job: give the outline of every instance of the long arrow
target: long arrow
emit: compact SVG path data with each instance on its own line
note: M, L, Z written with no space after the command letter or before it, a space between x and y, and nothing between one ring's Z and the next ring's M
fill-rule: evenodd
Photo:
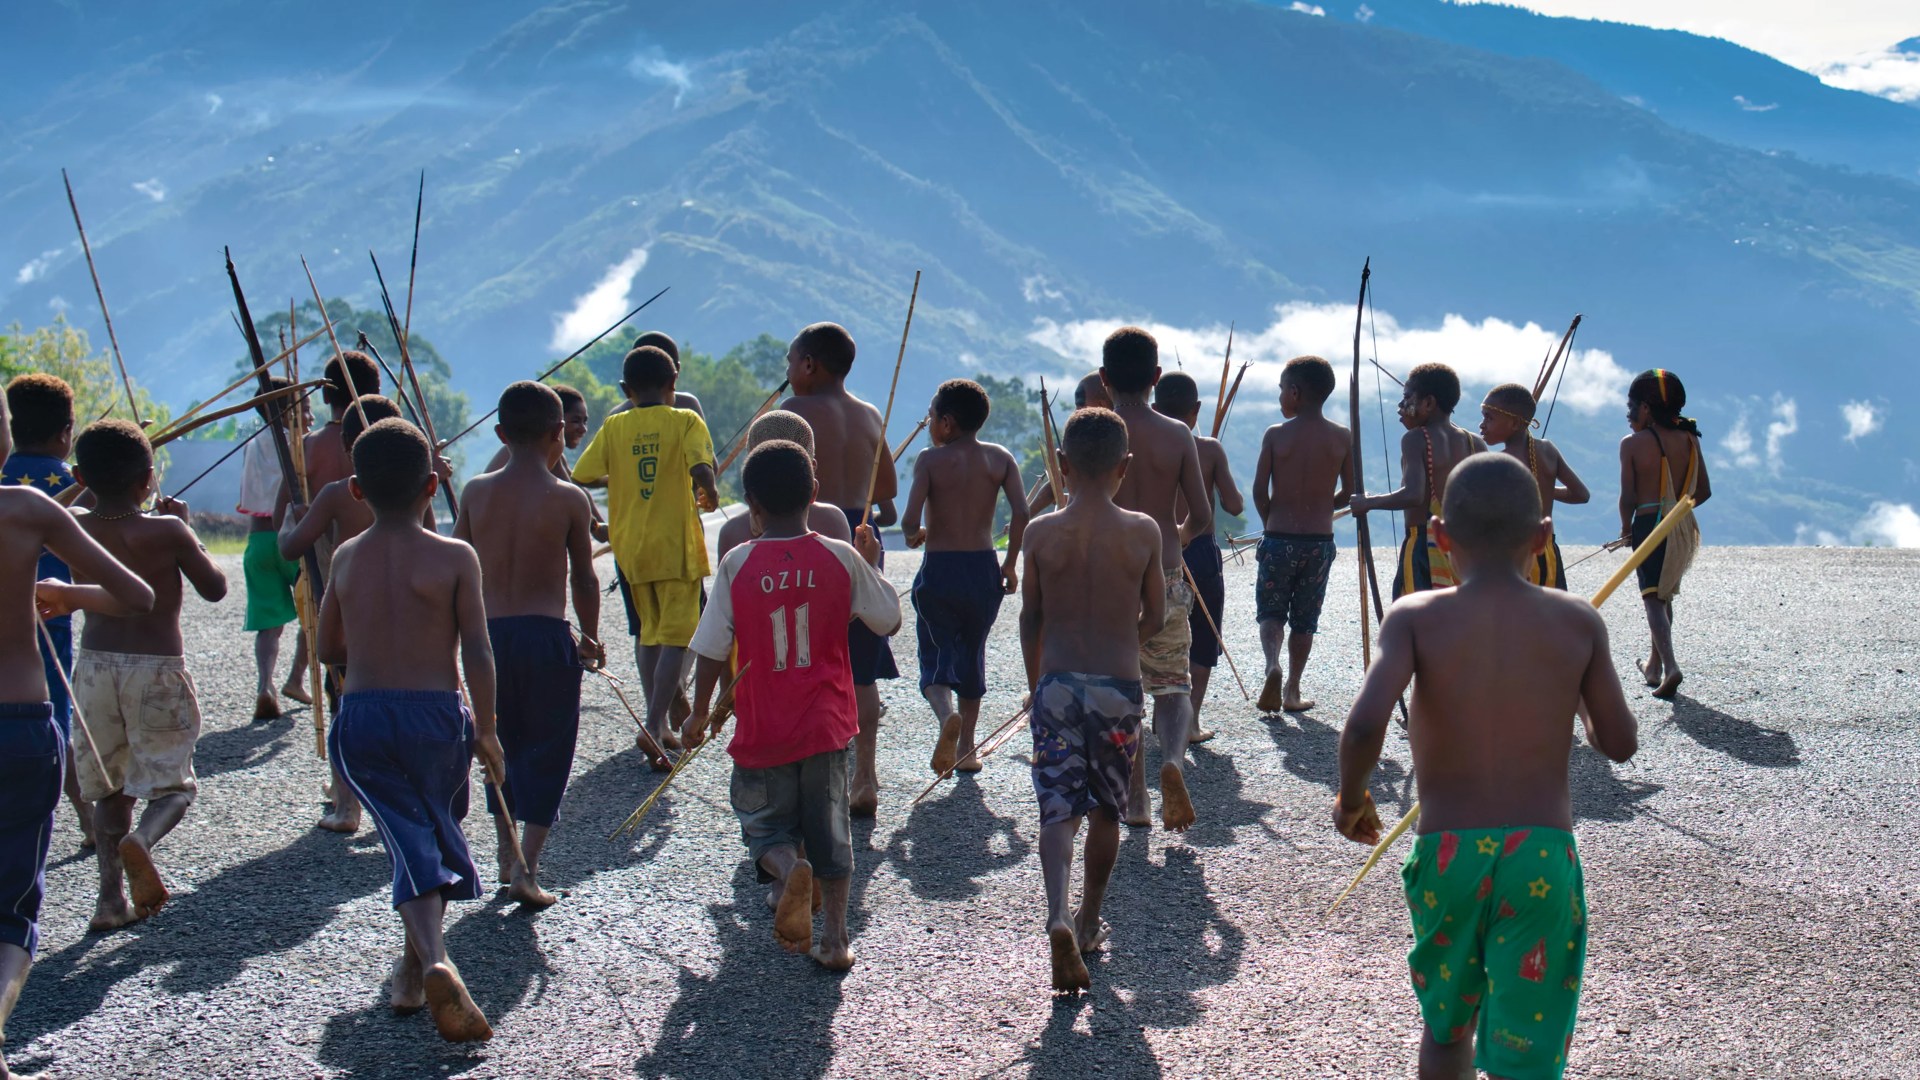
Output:
M137 426L143 427L137 402L111 320L98 274L70 180L64 167L62 176L70 206L107 331L112 351L128 400L133 420Z

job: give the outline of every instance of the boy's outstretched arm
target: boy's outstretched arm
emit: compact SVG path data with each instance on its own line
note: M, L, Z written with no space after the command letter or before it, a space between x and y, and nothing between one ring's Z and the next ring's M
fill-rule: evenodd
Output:
M592 558L593 551L591 501L583 492L575 492L577 496L567 539L572 603L579 626L586 640L581 643L582 660L604 664L605 652L600 642L600 589ZM467 518L464 513L461 518L463 524Z
M1223 451L1221 455L1215 477L1216 493L1220 508L1230 515L1238 517L1243 514L1245 507L1245 500L1237 485L1232 473L1230 464Z
M906 505L900 519L904 543L910 548L918 548L926 541L926 532L921 526L921 516L930 484L929 476L930 470L927 454L923 453L916 456L913 467L913 476Z
M1017 461L1010 452L1005 452L1005 458L1002 490L1009 506L1008 541L1007 553L1002 563L1003 590L1010 595L1018 589L1017 568L1027 526L1030 520L1022 479Z
M1034 548L1030 546L1025 551L1024 579L1021 584L1022 602L1018 622L1029 695L1035 690L1041 672L1043 615L1041 578L1035 567ZM1046 534L1042 525L1041 538Z
M1346 442L1339 473L1338 489L1334 496L1333 508L1337 511L1348 506L1356 493L1353 481L1353 458L1350 437ZM1344 433L1347 429L1339 425L1334 425Z
M714 691L720 680L726 674L727 662L699 654L695 668L693 710L689 723L685 724L680 737L684 746L690 750L698 746L708 738L717 736L721 731L718 727L708 730Z
M68 511L38 492L34 505L39 509L43 525L44 546L81 576L97 585L72 585L62 582L41 582L35 589L43 613L49 617L81 610L122 617L150 613L156 598L151 587L92 538Z
M1263 437L1257 461L1252 493L1256 513L1264 526L1271 504L1272 467L1271 462L1272 455L1273 429L1270 428ZM1345 474L1343 471L1343 487Z
M476 729L474 753L480 759L489 779L496 785L505 783L504 753L497 735L496 716L496 671L487 627L478 556L469 545L459 544L456 556L461 563L455 594L455 616L464 676Z
M181 521L176 538L177 552L176 560L181 572L202 599L208 602L218 602L226 596L229 582L185 519L186 505L175 500L168 500L176 503L180 512Z
M1425 461L1425 440L1419 430L1407 432L1403 437L1401 448L1401 487L1383 495L1368 495L1356 492L1352 497L1351 504L1356 514L1373 511L1404 511L1410 513L1422 512L1427 505L1428 497Z
M1585 483L1577 476L1564 456L1556 447L1553 452L1558 463L1556 474L1554 478L1556 485L1553 495L1553 501L1570 505L1583 505L1590 501L1591 493ZM1551 515L1550 508L1543 508Z
M706 462L692 466L690 474L696 493L696 503L703 512L711 512L718 508L718 497L714 467Z
M334 521L334 498L344 488L329 484L317 494L311 507L293 503L285 514L277 539L277 545L281 558L289 560L301 559L327 533Z
M1336 825L1343 835L1360 842L1376 843L1379 821L1373 813L1369 782L1381 754L1392 710L1414 675L1414 653L1411 624L1405 609L1389 609L1382 626L1373 666L1369 668L1341 735L1338 753L1340 780Z
M1582 680L1582 696L1587 706L1585 724L1588 743L1612 761L1623 763L1631 759L1637 751L1637 720L1625 698L1619 677L1612 660L1607 628L1598 611L1590 610L1587 614L1592 640L1592 654Z

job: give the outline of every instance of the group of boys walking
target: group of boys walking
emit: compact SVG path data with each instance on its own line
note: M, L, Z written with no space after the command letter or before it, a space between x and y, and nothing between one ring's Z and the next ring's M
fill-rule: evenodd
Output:
M888 639L903 621L879 540L899 496L882 414L846 390L856 344L839 325L821 322L796 335L785 358L793 396L749 425L740 482L749 513L725 523L710 563L700 513L717 507L719 462L697 401L678 391L678 349L666 334L643 334L622 363L623 408L608 416L569 470L564 455L587 436L586 402L567 388L517 381L498 400L499 456L464 488L450 537L435 530L432 501L451 471L355 351L326 365L328 421L305 439L303 491L276 490L252 447L241 509L255 519L246 552L247 629L260 634L257 718L279 715L274 667L301 556L325 555L313 655L325 666L332 809L320 825L350 833L370 816L390 857L405 945L390 966L394 1010L427 1011L448 1040L491 1037L443 942L444 908L485 888L463 833L472 759L481 760L496 826L499 883L530 908L557 901L539 882L539 862L573 766L583 674L604 667L594 542L610 541L646 704L635 742L659 771L736 719L730 797L783 947L839 971L854 964L845 918L854 856L850 818L877 812L878 681L898 676ZM1532 394L1503 385L1483 404L1483 441L1452 424L1460 381L1441 364L1414 369L1401 402L1403 487L1379 496L1353 490L1350 433L1322 415L1336 378L1324 359L1298 357L1281 374L1282 422L1263 436L1252 495L1263 526L1254 604L1265 657L1262 712L1312 710L1301 686L1334 557L1335 511L1407 510L1408 524L1379 648L1343 735L1336 828L1365 843L1380 832L1368 787L1394 700L1418 677L1412 749L1424 809L1406 877L1416 939L1409 966L1428 1026L1421 1067L1461 1069L1477 1044L1480 1066L1499 1075L1555 1074L1563 1067L1584 963L1584 905L1566 779L1572 713L1609 758L1630 758L1636 733L1594 609L1569 595L1546 508L1589 498L1557 449L1531 435ZM1178 833L1197 820L1186 772L1226 612L1215 505L1237 517L1245 505L1219 442L1194 435L1200 395L1190 376L1162 372L1154 337L1129 326L1108 337L1061 436L1057 476L1028 495L1012 453L978 438L992 404L975 381L947 380L933 396L900 523L907 546L926 550L914 586L921 690L933 714L932 770L978 772L987 639L1004 598L1017 590L1054 989L1089 987L1085 958L1109 937L1101 913L1124 823L1150 823L1142 727L1151 697L1163 827ZM155 494L152 450L138 425L103 419L74 437L71 393L56 378L29 374L10 385L0 576L0 893L22 899L0 915L0 1022L16 1000L34 948L49 833L64 779L101 867L95 932L151 916L169 900L152 851L190 806L199 718L179 625L183 582L217 602L227 582L188 527L186 506ZM1634 381L1622 454L1622 534L1641 539L1681 493L1711 494L1679 379L1659 370ZM1678 690L1669 607L1685 559L1641 569L1655 652L1642 672L1661 695ZM1081 822L1088 824L1080 904L1068 892ZM77 657L63 654L68 612L89 611ZM47 498L77 480L87 489L73 513ZM85 726L74 743L65 698L70 683ZM994 544L1001 500L1008 507L1004 554ZM297 404L262 418L284 429ZM606 487L606 520L585 490ZM1496 762L1470 748L1506 746Z

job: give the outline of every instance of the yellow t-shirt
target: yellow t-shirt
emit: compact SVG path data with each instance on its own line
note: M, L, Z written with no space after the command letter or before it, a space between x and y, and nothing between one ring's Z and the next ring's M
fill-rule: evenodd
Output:
M704 579L710 573L704 534L690 479L691 468L715 463L710 434L703 420L694 412L664 405L647 405L610 415L580 456L572 474L575 481L585 483L607 480L610 539L618 566L629 583Z

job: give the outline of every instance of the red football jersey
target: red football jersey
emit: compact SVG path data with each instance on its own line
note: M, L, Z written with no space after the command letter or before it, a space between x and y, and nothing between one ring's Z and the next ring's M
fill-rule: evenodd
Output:
M707 607L690 647L702 656L724 660L738 647L736 664L746 669L735 691L736 730L728 749L736 764L745 768L769 768L845 747L858 730L857 710L848 655L847 625L857 617L876 633L892 634L902 621L895 589L848 544L810 533L797 538L757 539L730 551L718 571Z

